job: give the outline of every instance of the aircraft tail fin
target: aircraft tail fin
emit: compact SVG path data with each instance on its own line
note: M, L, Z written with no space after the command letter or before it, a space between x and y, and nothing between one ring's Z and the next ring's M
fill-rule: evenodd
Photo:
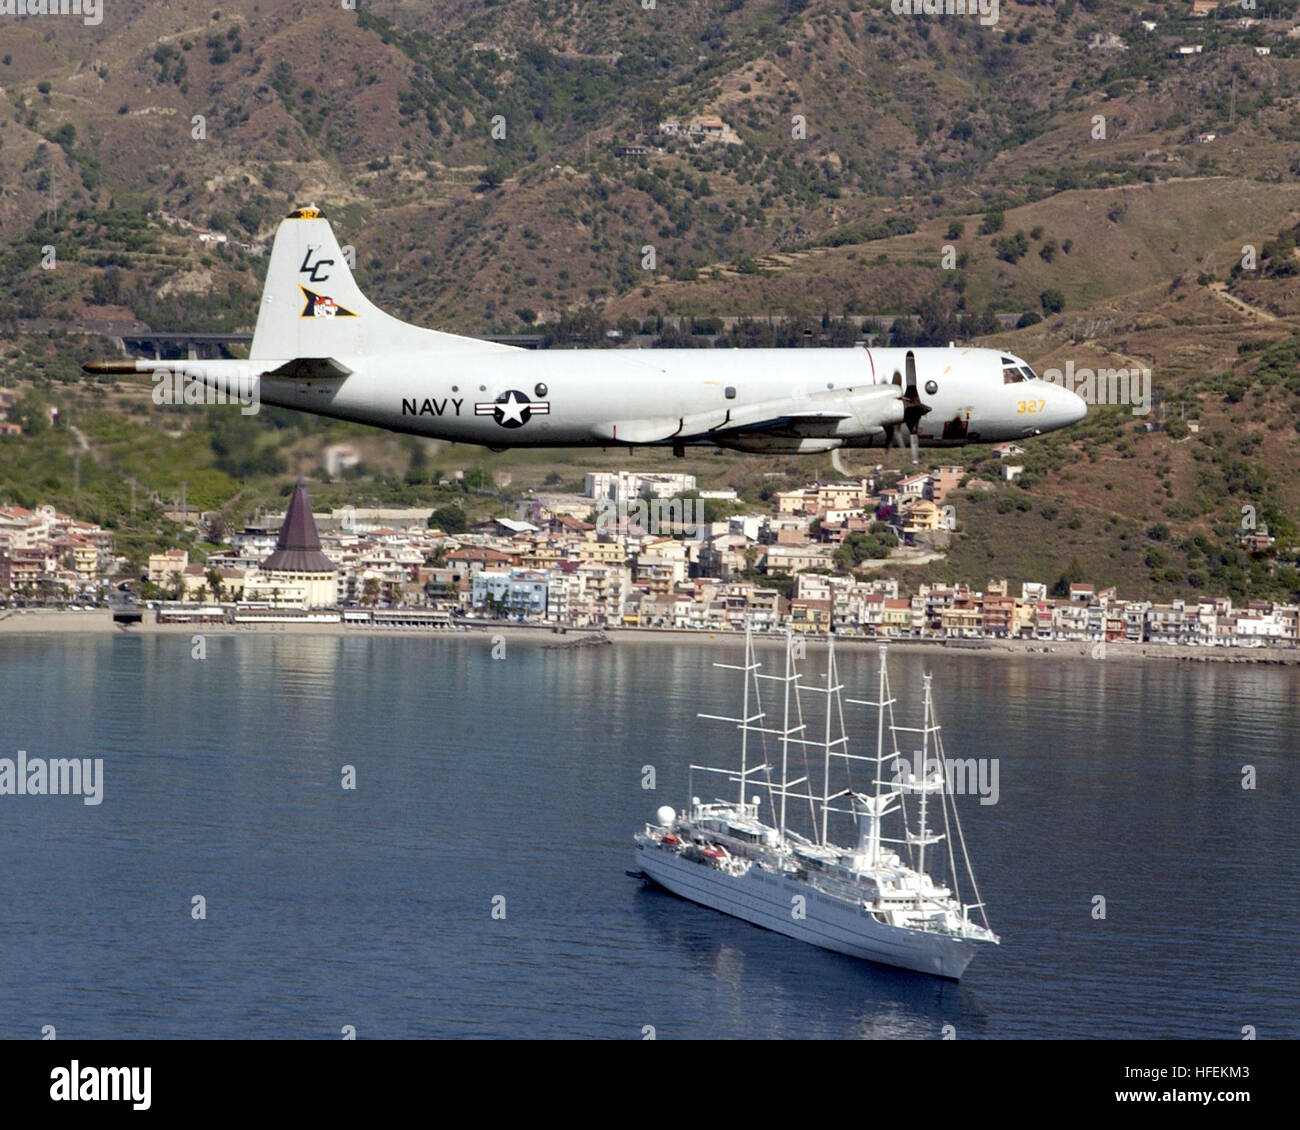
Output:
M383 312L362 295L331 227L314 207L295 208L280 224L275 235L250 355L250 360L341 357L423 350L463 350L496 351L512 347L416 327Z

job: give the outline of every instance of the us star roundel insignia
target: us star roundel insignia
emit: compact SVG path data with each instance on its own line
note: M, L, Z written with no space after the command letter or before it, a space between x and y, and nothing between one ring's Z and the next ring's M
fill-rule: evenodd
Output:
M356 317L355 313L341 306L332 298L326 295L319 294L300 285L300 290L304 293L305 303L301 316L305 318L314 317Z
M516 390L510 390L501 394L493 402L479 402L475 404L475 416L492 415L498 425L509 428L519 428L530 420L533 414L549 414L549 402L532 400L523 392Z

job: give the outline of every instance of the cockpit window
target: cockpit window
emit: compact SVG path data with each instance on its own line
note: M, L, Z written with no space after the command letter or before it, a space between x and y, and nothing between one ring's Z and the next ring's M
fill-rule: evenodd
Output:
M1023 371L1020 367L1010 363L1003 368L1003 380L1004 384L1023 382L1026 378Z
M1039 379L1032 369L1023 363L1020 368L1025 380L1037 380Z

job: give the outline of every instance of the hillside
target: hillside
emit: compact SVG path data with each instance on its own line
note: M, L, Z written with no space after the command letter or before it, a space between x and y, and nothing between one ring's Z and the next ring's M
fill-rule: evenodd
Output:
M990 574L1055 579L1078 564L1095 581L1165 596L1215 584L1238 595L1294 592L1300 506L1300 272L1295 235L1300 219L1300 39L1287 36L1300 3L1281 0L1248 27L1237 6L1191 21L1189 3L1002 3L995 28L971 19L894 16L887 4L853 0L727 0L722 5L409 2L198 4L107 4L102 27L13 19L0 33L0 387L19 388L32 435L0 442L0 498L53 501L125 527L141 545L175 532L133 522L123 483L169 499L185 483L190 500L240 516L278 495L290 471L318 469L320 448L343 435L366 451L363 473L335 489L352 497L434 499L429 472L471 467L509 471L513 491L619 460L626 454L487 455L274 413L228 419L155 409L141 383L82 380L79 362L113 350L105 338L19 332L19 319L78 324L138 319L160 330L249 328L274 224L296 202L316 201L356 249L358 278L375 300L404 317L460 332L519 332L534 324L573 344L604 344L603 327L677 318L783 318L794 339L844 316L920 314L915 340L998 342L1043 369L1139 365L1152 370L1156 404L1148 416L1099 407L1079 429L1033 443L1022 484L958 502L963 531L943 571L981 584ZM794 479L835 474L827 460L693 454L685 463L709 484L738 486L756 503L775 472ZM1245 505L1279 535L1282 561L1247 559L1234 544ZM718 115L730 138L694 145L657 127ZM38 423L44 404L58 404L86 441ZM974 449L941 457L995 478L996 460ZM998 312L1019 318L1022 329L996 330ZM219 248L196 240L209 229L229 236ZM636 465L673 462L649 452Z

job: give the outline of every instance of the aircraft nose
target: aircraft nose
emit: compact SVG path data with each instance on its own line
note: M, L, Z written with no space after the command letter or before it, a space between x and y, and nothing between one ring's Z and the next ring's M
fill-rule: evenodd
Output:
M1066 427L1077 423L1086 417L1088 409L1085 400L1070 389L1058 386L1052 390L1051 403L1050 407L1052 426L1056 428Z
M1086 417L1088 410L1086 401L1073 391L1061 389L1064 394L1063 417L1062 426L1068 426L1079 422Z

